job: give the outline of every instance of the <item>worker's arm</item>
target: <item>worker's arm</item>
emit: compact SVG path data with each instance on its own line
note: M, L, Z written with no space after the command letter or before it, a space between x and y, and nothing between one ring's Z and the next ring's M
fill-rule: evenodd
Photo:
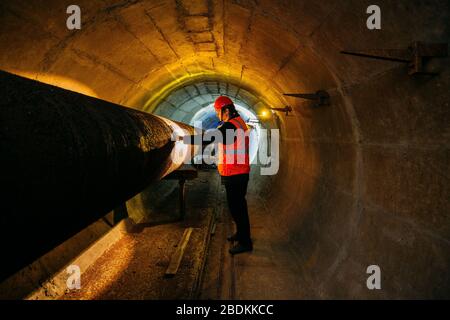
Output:
M237 128L233 124L229 122L225 122L224 124L216 129L211 129L202 134L194 135L187 135L182 137L183 142L186 144L195 145L199 145L206 146L214 142L218 142L217 138L221 137L224 144L232 144L236 140L236 136L234 136L234 139L227 139L226 130L230 129L234 131Z

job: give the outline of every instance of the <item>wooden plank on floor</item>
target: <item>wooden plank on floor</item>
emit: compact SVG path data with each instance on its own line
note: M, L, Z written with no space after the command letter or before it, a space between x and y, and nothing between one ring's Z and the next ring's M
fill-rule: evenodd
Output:
M193 228L186 228L175 252L172 256L171 260L167 269L165 273L165 277L173 277L177 272L181 262L186 247L191 235Z

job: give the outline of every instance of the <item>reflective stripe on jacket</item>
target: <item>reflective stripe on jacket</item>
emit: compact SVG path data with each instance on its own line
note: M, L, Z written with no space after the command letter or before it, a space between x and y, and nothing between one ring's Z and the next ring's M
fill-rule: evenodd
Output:
M236 136L236 140L232 143L227 145L220 143L218 145L218 170L220 175L225 176L229 176L248 173L250 172L249 149L249 135L250 131L248 127L241 117L237 117L229 120L237 129L233 132L233 137Z

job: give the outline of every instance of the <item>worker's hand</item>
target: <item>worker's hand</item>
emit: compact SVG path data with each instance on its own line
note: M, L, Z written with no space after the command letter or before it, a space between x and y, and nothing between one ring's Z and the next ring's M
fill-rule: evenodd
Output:
M176 142L181 141L183 140L183 136L178 134L178 133L174 131L172 134L171 139L172 141Z
M173 140L177 142L179 141L183 141L184 136L182 135L180 135L176 133L174 133L174 138Z

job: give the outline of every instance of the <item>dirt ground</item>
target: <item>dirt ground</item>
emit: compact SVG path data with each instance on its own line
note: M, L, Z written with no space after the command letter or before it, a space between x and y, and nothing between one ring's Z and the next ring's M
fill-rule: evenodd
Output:
M212 171L201 171L198 178L186 184L186 203L187 213L184 221L180 222L141 228L138 232L125 235L106 252L82 275L81 290L69 292L61 299L248 299L291 299L308 298L302 294L309 285L299 277L302 268L297 262L295 253L291 251L288 244L272 223L273 213L268 212L263 201L250 192L247 196L255 251L233 257L227 252L231 245L225 238L234 232L234 227L230 217L225 199L225 191L216 172ZM189 227L194 228L177 273L173 278L165 278L164 274L183 234L184 230Z

